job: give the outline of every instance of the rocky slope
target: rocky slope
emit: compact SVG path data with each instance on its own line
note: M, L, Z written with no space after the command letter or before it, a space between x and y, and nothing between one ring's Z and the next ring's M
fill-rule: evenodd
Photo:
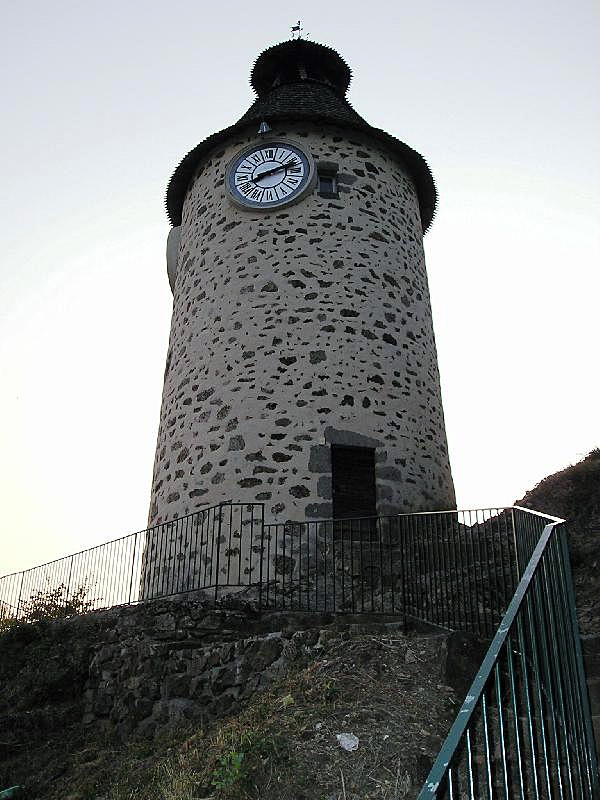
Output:
M600 449L595 449L579 462L545 478L515 504L567 519L571 558L581 632L585 635L600 634Z
M117 624L128 629L127 635L106 623L112 612L84 615L76 619L21 626L2 635L0 646L0 789L19 783L27 787L23 797L71 800L337 800L394 800L414 798L464 697L471 677L482 656L481 644L458 634L403 635L399 623L314 618L298 631L298 620L283 621L281 617L241 619L236 628L229 613L227 629L211 631L206 613L192 614L182 606L181 615L191 623L170 625L170 616L155 609L124 610ZM579 613L597 728L600 732L600 450L595 450L579 463L546 478L517 503L567 519ZM176 726L123 728L123 719L144 721L142 705L151 701L158 708L184 705L179 695L187 674L204 654L211 670L231 676L231 685L220 687L237 702L208 716L180 717ZM276 657L254 695L236 691L242 653L277 649ZM155 699L143 674L153 673L159 660L165 672ZM92 709L96 719L106 718L113 726L81 725ZM122 697L110 694L118 684L127 690Z
M165 625L165 600L143 606L15 627L3 635L0 651L0 789L17 784L25 785L27 798L86 800L194 800L201 798L282 800L377 799L414 797L434 759L481 657L472 636L439 632L403 635L401 623L330 615L288 619L281 615L195 609L192 601L172 601L169 615L178 624ZM207 702L204 676L211 685L212 704ZM144 720L153 705L157 713ZM156 683L156 699L148 690Z

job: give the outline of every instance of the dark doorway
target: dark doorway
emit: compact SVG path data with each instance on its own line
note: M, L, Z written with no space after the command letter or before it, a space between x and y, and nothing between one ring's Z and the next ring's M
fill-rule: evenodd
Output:
M331 445L332 469L333 515L335 519L344 519L376 516L375 450L371 448Z

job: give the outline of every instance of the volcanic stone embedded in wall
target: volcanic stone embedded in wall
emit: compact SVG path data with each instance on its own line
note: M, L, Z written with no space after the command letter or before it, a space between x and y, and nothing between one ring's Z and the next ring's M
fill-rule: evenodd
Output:
M345 191L336 202L314 194L287 208L265 214L232 207L218 184L231 157L245 144L256 140L253 128L201 164L189 188L184 205L170 344L171 363L166 377L154 475L150 524L176 518L202 507L229 501L266 502L267 521L300 520L332 515L331 500L322 477L331 472L326 430L346 431L376 441L378 454L386 454L377 467L401 471L401 479L382 478L377 508L380 514L454 505L446 448L417 196L407 170L385 148L355 131L303 123L300 128L276 129L274 135L300 136L315 158L336 162Z
M262 687L305 646L315 643L318 634L305 631L273 631L248 604L238 600L239 609L215 609L205 602L180 599L153 601L139 606L117 609L92 615L104 630L91 661L85 695L85 724L116 731L123 738L135 732L144 736L151 736L185 720L217 717L234 710L257 690Z

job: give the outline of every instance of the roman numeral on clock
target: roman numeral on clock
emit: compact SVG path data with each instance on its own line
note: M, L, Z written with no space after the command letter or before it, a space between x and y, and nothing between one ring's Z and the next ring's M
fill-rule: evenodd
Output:
M307 187L310 168L310 159L301 148L291 145L262 143L240 153L232 163L231 171L228 171L227 185L230 193L239 200L240 205L248 207L267 207L287 204Z

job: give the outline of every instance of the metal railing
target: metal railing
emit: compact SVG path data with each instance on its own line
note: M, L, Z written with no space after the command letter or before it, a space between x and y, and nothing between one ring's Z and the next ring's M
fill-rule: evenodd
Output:
M63 616L179 594L201 592L207 598L216 601L223 592L256 586L260 595L261 580L259 552L264 520L263 504L224 504L200 510L192 514L23 571L0 577L0 619L34 620L46 616Z
M207 599L217 600L222 593L256 589L256 598L259 603L262 588L264 520L264 504L229 503L204 509L188 516L154 527L145 532L141 570L139 599L144 600L180 594L202 591Z
M408 514L370 518L265 525L263 504L219 505L0 579L0 620L34 621L45 616L62 616L184 593L214 603L227 594L243 595L260 609L392 614L495 638L446 741L419 796L419 800L491 800L495 798L590 800L598 796L598 774L564 524L521 507Z
M437 512L368 518L265 525L263 504L236 504L215 506L93 548L0 579L0 617L31 620L44 616L58 616L180 594L201 593L205 600L216 602L224 594L242 593L262 609L394 614L492 636L516 587L518 554L528 545L515 538L515 512L511 509Z
M492 643L445 742L419 795L419 800L461 799L466 800L490 800L496 798L592 800L600 795L596 754L576 614L565 527L562 521L515 508L517 559L521 579Z
M513 509L485 509L479 510L423 513L365 518L265 525L262 607L292 610L401 614L442 626L470 631L486 636L493 635L513 593L518 580Z
M42 616L63 616L133 602L137 597L138 587L135 582L135 576L139 574L141 559L140 542L147 531L141 531L20 572L13 573L0 578L0 619L34 620Z

